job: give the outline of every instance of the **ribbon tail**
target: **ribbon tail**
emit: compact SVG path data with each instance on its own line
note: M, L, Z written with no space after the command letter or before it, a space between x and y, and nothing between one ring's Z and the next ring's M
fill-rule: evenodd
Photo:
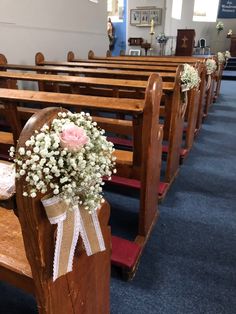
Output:
M210 87L211 83L211 75L208 75L207 86L206 87L206 91L208 91Z
M53 281L55 281L59 276L59 261L61 249L62 238L63 234L63 221L60 221L57 225L57 230L56 241L54 253L53 270Z
M97 215L97 212L95 211L91 214L82 207L80 209L80 229L81 235L87 255L89 256L94 254L105 250L105 246L99 222Z
M46 213L51 224L57 224L57 233L54 253L53 270L53 281L68 272L72 271L74 255L79 235L81 235L86 252L88 256L105 250L105 245L96 210L91 214L82 207L80 208L76 205L72 206L68 204L58 195L53 197L47 196L42 200Z
M72 271L73 261L75 251L77 243L79 237L80 229L80 219L79 210L78 206L74 206L73 208L74 220L74 228L73 235L72 244L70 248L69 258L68 263L67 270L68 272Z
M182 106L181 114L182 118L184 118L188 103L188 92L186 91L184 91L184 102Z
M78 215L78 209L75 209L71 210L71 209L67 211L67 216L66 220L63 221L63 225L62 236L60 246L60 251L58 252L57 253L55 249L55 255L54 260L59 262L58 268L58 272L54 277L55 279L65 274L70 271L72 271L73 261L74 254L79 234ZM58 254L60 255L56 255L56 253ZM60 233L59 236L60 238Z
M91 215L92 215L93 223L94 223L95 231L97 235L98 240L100 249L100 251L104 251L106 249L105 246L104 240L101 229L100 224L98 218L97 211L93 211Z

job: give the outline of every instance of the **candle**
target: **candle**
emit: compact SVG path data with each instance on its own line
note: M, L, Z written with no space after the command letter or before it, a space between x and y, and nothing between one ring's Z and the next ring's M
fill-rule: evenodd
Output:
M154 33L154 20L152 18L151 22L151 26L150 33Z

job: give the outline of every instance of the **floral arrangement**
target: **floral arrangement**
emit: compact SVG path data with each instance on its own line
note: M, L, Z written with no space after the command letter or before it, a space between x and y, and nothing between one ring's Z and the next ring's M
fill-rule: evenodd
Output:
M217 55L217 59L219 64L221 64L225 63L225 58L224 53L220 52L218 52Z
M230 28L227 34L228 38L229 37L233 35L233 30L231 29Z
M166 43L168 41L168 37L163 33L159 34L156 38L158 43Z
M209 75L215 72L217 68L216 61L213 59L207 59L206 64L207 74L209 74Z
M224 29L224 25L222 21L219 21L216 26L216 27L218 34Z
M181 74L181 83L182 91L184 91L189 90L198 86L200 82L200 78L198 74L198 71L192 66L188 64L184 64L184 69L182 73Z
M9 150L12 158L16 155L14 161L17 166L17 170L16 177L25 176L25 183L23 196L34 198L39 194L53 193L53 195L59 195L67 202L76 203L84 206L85 209L91 212L95 210L103 201L102 193L103 177L105 176L110 177L114 173L115 157L112 156L114 149L112 143L107 141L104 135L104 130L98 129L96 122L93 122L91 116L87 113L60 112L50 125L45 124L39 131L36 130L32 136L26 142L24 147L20 147L16 153L13 147Z
M227 61L230 57L231 59L231 55L229 51L225 51L224 56L226 60Z

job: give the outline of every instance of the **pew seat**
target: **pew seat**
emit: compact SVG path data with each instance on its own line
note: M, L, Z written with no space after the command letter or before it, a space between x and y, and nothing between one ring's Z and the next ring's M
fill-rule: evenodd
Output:
M5 280L9 283L19 288L22 288L22 281L24 285L23 289L30 293L34 293L34 287L32 279L32 274L30 266L28 261L26 257L23 240L20 223L13 211L0 207L0 244L1 242L0 251L0 276L1 280ZM19 286L19 281L21 283Z

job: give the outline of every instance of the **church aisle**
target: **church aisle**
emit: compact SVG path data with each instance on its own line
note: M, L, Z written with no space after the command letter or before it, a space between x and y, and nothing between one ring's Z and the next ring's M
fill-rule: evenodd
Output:
M222 81L221 95L218 100L211 108L208 116L188 158L182 166L178 177L160 208L161 215L142 257L141 262L134 280L130 282L123 282L120 278L112 277L111 284L111 314L129 314L133 313L148 314L236 314L236 239L236 153L235 149L236 137L236 99L235 94L236 82L230 81Z
M236 155L235 151L236 135L236 99L235 94L236 82L223 80L220 98L211 108L208 116L188 158L182 166L178 177L160 208L161 216L144 251L136 276L131 282L125 282L118 276L111 276L111 314L231 314L236 313L236 221ZM0 281L0 314L32 314L37 313L35 301L33 297L5 284ZM134 208L137 208L137 195L119 197L110 191L108 200L118 207L129 210L123 217L129 228L128 237L132 237L132 228L135 224L133 219L135 215ZM122 219L117 211L116 218Z

